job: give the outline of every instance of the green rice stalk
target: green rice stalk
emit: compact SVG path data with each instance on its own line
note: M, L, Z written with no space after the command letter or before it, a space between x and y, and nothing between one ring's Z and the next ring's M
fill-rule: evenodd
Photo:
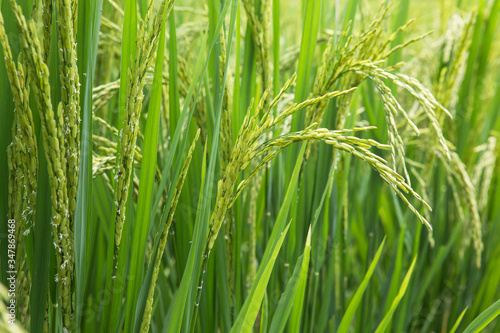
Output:
M268 29L267 27L270 21L270 5L271 1L267 0L260 0L260 10L255 7L255 1L247 0L243 0L243 6L247 15L252 34L252 40L254 44L257 56L257 65L260 71L261 83L262 90L264 90L269 86L271 77L270 75L269 58L270 58L268 48L269 42Z
M403 169L407 183L411 184L405 161L405 151L403 141L398 131L398 127L395 116L400 112L416 134L420 135L420 131L400 104L384 81L389 80L407 91L417 99L431 122L441 145L449 158L448 148L439 123L436 117L435 110L442 110L447 114L451 116L447 110L439 104L434 96L414 78L401 74L392 74L389 70L402 66L399 64L386 70L379 67L381 63L396 51L421 38L414 39L400 46L383 53L398 34L407 29L412 21L399 28L385 40L382 36L382 23L388 11L388 7L381 13L381 18L374 21L367 30L358 38L356 43L353 42L353 36L349 36L342 50L338 49L340 43L333 49L333 38L324 52L322 65L318 71L314 94L320 94L325 90L330 89L340 79L342 88L357 86L361 83L363 77L371 79L378 89L382 98L384 107L389 139L391 146L393 165L394 170L399 161ZM309 109L306 115L306 124L320 123L326 107L326 102ZM338 100L342 103L337 118L337 127L342 128L349 103L350 95ZM342 34L342 38L346 38L349 30L349 24ZM359 75L352 77L352 73Z
M0 13L0 42L2 46L7 72L14 97L16 130L13 132L16 149L19 156L19 163L18 167L22 173L20 174L24 185L18 189L20 195L24 187L24 197L22 215L22 220L16 222L20 230L17 238L18 242L18 255L16 259L16 270L19 270L20 264L20 260L24 260L23 241L24 235L29 233L34 224L35 208L37 191L38 171L38 165L37 142L35 133L32 113L29 104L29 99L28 76L25 72L24 66L19 62L17 68L13 60L11 51L4 27L3 17ZM14 148L12 152L14 155Z
M335 147L336 149L348 152L368 163L371 167L377 171L380 175L393 189L408 206L419 219L423 223L430 229L432 228L425 218L414 208L404 196L402 192L409 193L422 203L430 210L429 206L405 181L405 179L387 166L387 162L379 156L372 153L368 150L372 146L381 149L389 149L390 146L378 143L377 141L370 139L366 140L351 136L344 136L343 133L370 129L374 128L372 127L338 130L340 131L330 131L324 128L314 129L314 125L300 132L291 133L264 143L259 149L257 156L264 154L273 148L283 149L296 142L305 141L322 141ZM244 185L243 181L238 187L239 191Z
M380 17L372 22L365 32L358 37L352 35L347 37L351 28L349 23L342 33L340 40L347 40L341 50L339 42L333 48L333 37L329 42L323 54L322 64L318 71L313 93L315 95L321 95L330 90L340 81L341 89L358 86L362 81L363 77L375 80L383 99L389 138L392 146L393 166L395 167L397 159L401 162L408 183L410 183L409 175L404 162L404 145L397 129L397 124L394 116L400 111L405 119L418 135L419 131L407 114L393 95L390 88L382 81L387 79L394 80L398 77L388 72L402 65L399 64L384 71L379 66L393 53L426 36L420 36L386 51L388 47L396 37L410 26L413 20L408 21L385 39L383 34L384 24L390 6L382 5ZM327 104L323 102L308 110L306 114L306 125L314 123L320 124ZM339 99L337 119L337 128L343 128L351 96L347 95ZM428 113L431 120L436 118L432 115L432 102L435 102L435 98L425 90L425 99L418 94L414 95L424 107L428 104L431 109ZM374 75L361 72L356 69L358 65L363 67L365 65L387 73L390 75ZM418 89L413 89L407 85L402 87L413 91L424 91L422 86L418 83ZM434 122L438 136L441 131L438 123ZM441 135L440 140L445 148L444 140Z
M252 104L248 109L247 114L240 129L229 163L218 184L218 188L215 207L210 219L208 239L202 259L202 273L200 277L197 303L198 305L200 292L202 285L203 273L206 269L207 261L227 212L243 189L255 175L260 168L271 160L282 150L295 142L306 141L323 141L366 161L371 166L378 171L381 177L386 181L422 222L429 228L432 228L425 218L411 205L402 192L410 193L428 208L430 208L402 177L387 166L385 160L367 150L372 146L380 148L388 148L371 139L367 141L353 137L345 137L340 135L350 130L342 130L338 132L321 129L315 131L316 123L299 132L290 133L263 143L259 142L260 138L275 125L299 110L322 102L328 99L350 93L353 89L332 92L318 97L309 99L299 104L295 103L278 114L275 119L271 114L272 110L295 80L295 76L286 83L284 87L266 110L263 110L268 91L266 90L252 116L251 117ZM235 194L233 193L238 174L248 166L253 159L264 155L258 168L252 172L248 178L239 184ZM257 117L260 111L264 111L262 118L258 122ZM269 151L273 148L278 148L274 151Z
M65 154L67 166L67 191L69 200L70 230L72 230L73 216L76 206L76 196L77 196L79 157L80 153L80 87L77 63L76 34L76 27L75 23L76 15L75 9L76 1L72 0L56 0L59 38L58 46L59 50L61 91L62 116L63 123L64 139L67 144Z
M136 38L137 48L136 59L134 67L130 68L128 73L127 100L124 117L123 127L120 133L120 150L118 159L118 163L115 170L115 179L117 182L115 193L115 217L114 264L113 266L115 271L118 260L118 252L125 220L126 206L131 178L132 168L136 143L139 130L139 119L141 112L144 96L143 89L146 82L145 78L146 74L154 59L154 55L157 47L163 13L166 9L168 16L173 6L174 0L167 1L163 0L154 18L151 29L148 33L146 29L151 13L152 2L150 1L145 19L141 24Z
M152 278L148 293L148 297L147 299L141 326L141 332L147 333L149 331L151 318L152 314L154 293L161 264L161 260L164 252L171 225L184 182L185 181L196 143L200 135L201 130L198 130L194 139L189 149L175 189L173 200L169 210L165 226L161 232L159 245Z
M224 91L221 112L220 137L220 154L221 174L224 174L230 160L233 147L232 136L232 103L230 86L226 85ZM235 276L235 261L233 255L234 213L232 209L229 209L225 217L224 226L225 224L225 239L226 261L227 275L230 306L233 306L233 300ZM224 69L227 68L226 63L226 58L225 38L223 30L221 30L220 39L221 43L220 52L220 72L219 76L221 81L224 80ZM227 77L232 76L228 72Z
M21 9L14 0L10 0L20 35L20 40L32 78L41 124L43 141L48 167L52 206L52 219L51 223L57 262L57 280L60 290L61 309L63 317L63 326L70 331L71 325L72 308L71 267L73 250L70 235L68 197L67 193L66 166L64 154L65 150L65 144L62 134L62 115L61 104L58 110L58 116L59 124L56 124L56 118L52 108L49 80L49 73L47 65L43 61L42 48L35 31L34 21L26 22Z

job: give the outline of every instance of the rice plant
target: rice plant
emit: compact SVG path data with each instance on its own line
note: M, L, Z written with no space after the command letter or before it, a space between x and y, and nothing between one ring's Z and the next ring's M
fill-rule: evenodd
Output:
M0 70L2 117L0 165L2 175L0 239L0 332L500 332L500 145L500 79L497 23L500 10L499 0L384 1L378 0L329 1L229 0L0 0Z

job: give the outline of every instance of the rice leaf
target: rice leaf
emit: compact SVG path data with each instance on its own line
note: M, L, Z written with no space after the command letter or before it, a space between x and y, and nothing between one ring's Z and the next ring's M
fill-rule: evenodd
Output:
M193 236L193 240L188 259L180 285L174 301L172 316L168 326L169 332L179 332L183 323L183 319L189 322L191 309L195 305L192 299L194 295L192 291L197 289L196 282L196 278L201 272L198 271L201 264L201 257L208 228L209 207L213 183L216 156L218 153L218 137L214 137L212 144L208 170L205 177L204 185L200 190L200 195L199 199L195 225L195 232ZM230 51L236 11L235 3L231 1L226 1L223 7L215 30L219 31L226 14L231 5L231 24L228 47L228 53ZM213 36L210 43L209 55L212 50L218 37ZM205 64L202 68L201 77L203 77L207 68L209 56ZM219 133L220 117L216 116L217 121L215 133ZM220 116L220 107L223 100L220 98L218 113Z
M390 308L385 315L375 332L378 333L386 331L392 319L394 313L401 300L405 294L407 288L414 269L417 258L415 257L412 262L402 282L398 293L394 299Z
M295 95L295 102L299 103L307 99L309 91L309 85L313 64L313 60L318 34L321 10L321 0L307 0L304 16L304 22L301 41L298 67L297 74L297 79ZM295 114L292 119L292 131L297 130L302 122L298 118L300 114Z
M464 333L475 333L480 332L500 314L500 300L498 300L484 311L470 323L464 331Z
M267 244L266 249L254 282L247 298L230 332L238 332L243 331L247 332L251 331L264 295L275 260L284 238L284 236L288 230L290 223L285 227L286 219L289 212L293 196L296 190L298 183L298 178L306 144L304 143L299 154L299 157L295 165L294 171L287 190L283 204L281 205L280 212L277 218L271 235Z
M465 308L460 314L452 328L450 329L449 333L455 333L461 323L464 316L467 310L467 308Z
M379 260L385 243L386 239L384 238L375 255L364 277L352 298L340 323L338 330L338 332L347 332L357 309L361 301L363 295L371 278Z
M298 258L292 275L288 282L285 290L280 299L274 314L269 331L272 332L283 332L287 322L292 312L292 308L302 309L303 293L300 295L300 290L305 291L304 287L307 280L311 246L310 241L310 230L307 243L306 241L306 246L302 255ZM300 325L293 325L291 322L290 326L292 331L297 331ZM300 313L298 315L300 319Z
M79 175L74 227L75 233L76 307L76 316L75 325L78 333L81 329L80 323L83 309L86 284L86 273L88 265L88 256L85 250L92 248L91 235L87 235L87 230L91 230L92 199L92 126L92 94L94 74L96 61L100 22L101 18L102 0L83 2L79 9L79 44L81 48L79 57L80 61L80 82L82 82L81 95L82 95L81 106L83 117L81 135L81 145Z

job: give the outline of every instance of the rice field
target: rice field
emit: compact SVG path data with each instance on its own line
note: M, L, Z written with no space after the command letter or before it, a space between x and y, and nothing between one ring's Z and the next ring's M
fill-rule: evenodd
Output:
M0 107L2 114L0 125L0 270L0 332L88 332L93 333L146 332L377 332L500 332L500 109L500 33L497 28L500 0L304 0L300 1L266 0L0 0Z

